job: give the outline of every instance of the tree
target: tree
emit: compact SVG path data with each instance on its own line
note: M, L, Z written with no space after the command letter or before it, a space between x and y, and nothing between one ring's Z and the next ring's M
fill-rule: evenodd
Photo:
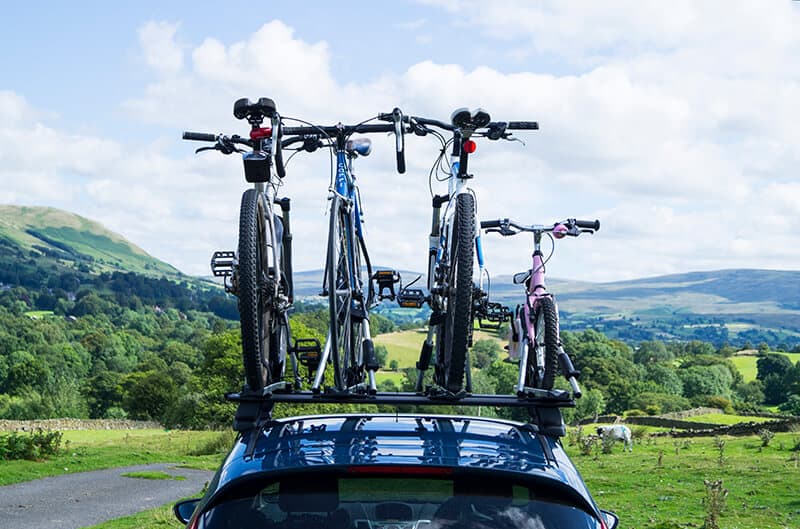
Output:
M668 362L674 359L674 355L672 351L668 350L664 343L660 341L646 341L641 343L634 353L634 362L641 364L664 362Z
M392 359L389 363L389 369L393 371L397 371L399 367L399 364L397 360L396 359Z
M683 394L683 384L675 369L663 364L652 364L647 367L645 374L645 380L655 383L659 387L659 392L679 396Z
M746 383L742 383L738 384L734 387L735 395L740 402L756 406L761 404L764 402L765 396L763 389L764 385L760 380L754 380Z
M788 400L779 406L779 409L785 413L795 416L800 416L800 395L791 395Z
M104 418L109 408L120 406L123 398L123 392L121 383L123 375L116 372L108 371L102 371L87 380L83 389L83 393L86 399L89 410L89 414L90 418Z
M374 349L377 361L379 366L383 367L387 365L388 350L384 345L380 344L375 344Z
M473 367L480 369L486 368L499 358L501 350L500 346L495 339L482 339L476 341L470 351L470 358Z
M684 385L684 395L689 398L702 397L714 395L726 397L730 395L730 388L733 381L733 377L725 366L719 365L714 365L710 366L694 366L680 369L678 373Z
M161 421L164 417L167 409L177 396L177 389L173 381L167 373L159 371L135 372L127 376L123 382L124 395L123 400L124 409L135 419L147 419Z
M591 389L583 393L582 397L576 401L574 420L578 421L583 419L592 417L596 421L598 416L605 411L606 403L602 392L596 389Z
M652 392L643 392L634 396L630 401L630 408L644 410L653 409L656 414L674 412L691 408L691 402L687 398L671 394Z
M771 353L760 357L757 361L757 379L760 380L765 381L768 375L773 374L783 377L789 369L793 368L791 361L787 356L775 353Z

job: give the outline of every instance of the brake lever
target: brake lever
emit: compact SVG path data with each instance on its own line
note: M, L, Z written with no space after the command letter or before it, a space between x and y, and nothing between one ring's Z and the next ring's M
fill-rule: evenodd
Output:
M215 150L217 149L215 145L214 147L201 147L195 150L195 154L199 153L203 151L211 150Z
M410 128L414 134L421 137L426 136L429 132L427 128L423 125L422 125L412 118L409 121Z

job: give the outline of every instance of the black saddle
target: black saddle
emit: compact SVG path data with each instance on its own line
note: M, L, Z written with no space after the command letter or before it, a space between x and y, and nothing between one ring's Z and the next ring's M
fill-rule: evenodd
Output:
M234 116L238 119L248 118L248 120L261 120L265 117L269 118L273 117L276 112L276 106L274 101L269 98L263 97L254 103L247 98L241 98L235 102L233 112Z

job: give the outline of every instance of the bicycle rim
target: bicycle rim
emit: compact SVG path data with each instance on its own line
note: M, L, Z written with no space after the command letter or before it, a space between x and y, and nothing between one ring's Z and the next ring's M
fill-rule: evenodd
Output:
M334 197L331 207L328 247L328 264L327 287L329 298L329 322L331 350L334 370L334 384L338 390L346 390L349 380L348 372L353 359L351 354L353 341L352 330L353 287L349 253L349 239L347 234L349 217L339 197Z

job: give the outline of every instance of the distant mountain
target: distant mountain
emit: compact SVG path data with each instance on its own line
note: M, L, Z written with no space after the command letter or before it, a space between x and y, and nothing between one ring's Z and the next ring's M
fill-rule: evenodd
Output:
M149 255L145 251L98 223L75 214L53 208L0 205L0 255L4 262L13 255L17 263L21 255L57 266L72 266L95 272L119 271L134 272L149 276L166 276L176 278L182 274L176 268Z
M720 345L725 342L737 343L766 341L772 345L800 343L800 271L745 270L740 269L678 274L607 283L596 283L548 278L548 288L556 297L562 317L562 326L567 329L578 330L593 328L613 337L634 341L654 339L700 339ZM511 275L491 277L491 299L513 308L525 298L522 286L513 284ZM298 295L313 295L319 292L322 279L322 270L297 273ZM415 272L400 272L406 283L417 276ZM424 285L424 277L417 285Z
M548 285L558 300L563 328L577 330L593 328L611 337L634 341L653 339L699 339L719 344L729 342L737 344L767 342L771 345L800 343L800 271L742 270L720 270L707 272L695 272L607 283L596 283L550 279ZM218 314L235 319L235 300L203 279L184 276L177 269L149 255L140 248L96 222L53 208L0 206L0 285L20 285L38 289L58 285L66 291L74 281L70 274L78 275L78 284L86 284L106 272L130 274L159 279L163 277L182 285L187 291L179 294L182 298L199 299L192 293L210 289L206 297L214 296ZM326 303L320 296L323 270L313 270L294 273L295 294L298 300ZM491 278L491 299L513 307L523 299L523 288L512 284L511 275ZM403 321L426 317L427 310L400 309L394 304L385 301L380 312ZM420 274L412 271L400 271L406 286ZM136 294L145 299L154 298L148 292L159 287L139 287ZM122 289L125 282L117 280L115 285L104 284L103 288ZM424 288L424 276L413 286ZM376 264L374 270L387 268Z

